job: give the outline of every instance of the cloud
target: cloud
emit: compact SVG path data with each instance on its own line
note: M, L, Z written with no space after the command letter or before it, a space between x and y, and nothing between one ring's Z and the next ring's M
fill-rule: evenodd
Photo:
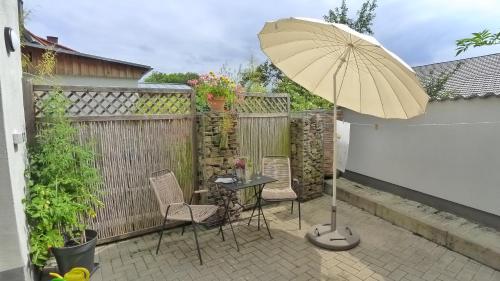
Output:
M88 0L84 1L68 0L24 0L25 7L33 12L27 26L39 36L54 35L60 37L60 42L82 52L149 65L158 70L167 72L182 71L194 71L203 72L219 69L224 62L234 68L245 63L252 54L262 61L264 57L259 48L257 34L265 21L292 16L321 18L331 8L337 7L341 1L276 0L272 1L260 0L253 1L209 0L157 0L139 1L135 0L109 1ZM454 59L454 41L459 38L467 37L470 33L484 29L500 30L500 21L496 13L500 8L500 0L445 0L437 1L429 0L415 1L393 0L380 0L374 27L375 36L387 47L399 55L410 64L422 64L445 60ZM468 55L474 55L500 51L499 46L472 50ZM360 6L362 0L348 0L351 16Z

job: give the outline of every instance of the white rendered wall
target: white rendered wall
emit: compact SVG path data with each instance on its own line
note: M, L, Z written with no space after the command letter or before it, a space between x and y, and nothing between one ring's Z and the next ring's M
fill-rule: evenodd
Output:
M25 187L24 175L26 154L25 143L14 146L12 135L14 131L23 132L25 127L22 88L22 76L20 54L20 49L8 55L5 47L4 32L4 27L11 27L17 34L18 30L18 0L1 0L0 5L0 93L0 221L0 279L5 278L2 274L9 271L16 270L14 280L23 280L25 275L28 256L26 227L22 203Z
M348 110L344 111L344 118L347 122L358 123L378 124L378 127L352 124L347 170L451 201L500 216L500 98L494 98L438 102L430 102L425 115L409 120L385 120L362 115ZM432 123L474 123L497 120L497 124L457 125L451 126L407 126Z

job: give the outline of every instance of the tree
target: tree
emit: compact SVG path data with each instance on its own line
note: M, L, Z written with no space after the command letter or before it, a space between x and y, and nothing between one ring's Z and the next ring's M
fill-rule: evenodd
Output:
M460 39L456 41L456 56L466 51L470 47L476 47L493 45L500 44L500 32L496 33L492 33L486 29L481 32L472 33L472 37L468 38Z
M357 12L357 18L355 19L348 17L348 8L346 4L346 0L343 0L341 6L337 7L333 10L330 9L327 15L324 15L324 20L328 22L335 23L345 24L357 31L361 33L370 34L374 34L371 28L374 19L376 15L374 10L377 8L377 4L376 0L368 0L362 4L361 8Z
M288 78L273 64L269 60L256 67L257 77L263 80L260 82L264 85L271 85L274 92L284 92L289 94L291 99L291 107L293 111L299 111L322 108L328 108L333 105L325 100L314 95L293 81ZM345 0L343 0L340 7L329 10L328 14L324 16L324 20L328 22L345 24L357 31L366 34L373 34L372 26L376 15L374 10L378 7L376 0L366 0L358 11L355 18L349 18L348 13L348 8Z
M163 73L154 71L150 76L148 76L145 80L145 82L152 83L168 83L187 84L187 81L200 78L198 77L200 76L196 73L189 72L183 73Z

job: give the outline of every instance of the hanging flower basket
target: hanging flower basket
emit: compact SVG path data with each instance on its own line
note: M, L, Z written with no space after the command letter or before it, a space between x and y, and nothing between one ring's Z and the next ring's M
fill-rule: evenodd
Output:
M219 112L224 112L225 110L225 106L226 98L222 96L220 97L216 97L208 98L207 101L209 106L212 111Z
M235 100L236 95L242 91L242 87L226 76L218 75L211 71L210 73L202 75L197 79L187 81L187 83L195 89L198 95L200 95L208 105L212 111L219 112L224 112L226 104L231 105Z

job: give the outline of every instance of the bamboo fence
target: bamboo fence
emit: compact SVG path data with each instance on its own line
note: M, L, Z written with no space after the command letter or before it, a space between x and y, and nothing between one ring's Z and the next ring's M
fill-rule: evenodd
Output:
M98 231L99 243L105 243L157 230L161 222L161 215L148 180L150 174L156 170L167 169L174 171L187 201L196 188L197 176L196 133L195 96L192 90L164 89L114 88L65 86L55 88L64 92L70 102L67 111L68 115L78 129L78 142L91 146L96 154L95 164L103 180L99 195L104 206L97 209L97 216L89 221L90 227ZM289 156L289 97L285 94L268 95L254 94L247 94L243 102L238 104L236 109L239 114L239 124L237 131L241 154L247 156L252 160L256 171L260 170L262 156L270 155L282 155ZM31 88L27 84L25 93L26 109L29 124L34 124L42 115L41 101L49 95L53 88L45 85L35 85ZM31 137L36 132L30 132Z

